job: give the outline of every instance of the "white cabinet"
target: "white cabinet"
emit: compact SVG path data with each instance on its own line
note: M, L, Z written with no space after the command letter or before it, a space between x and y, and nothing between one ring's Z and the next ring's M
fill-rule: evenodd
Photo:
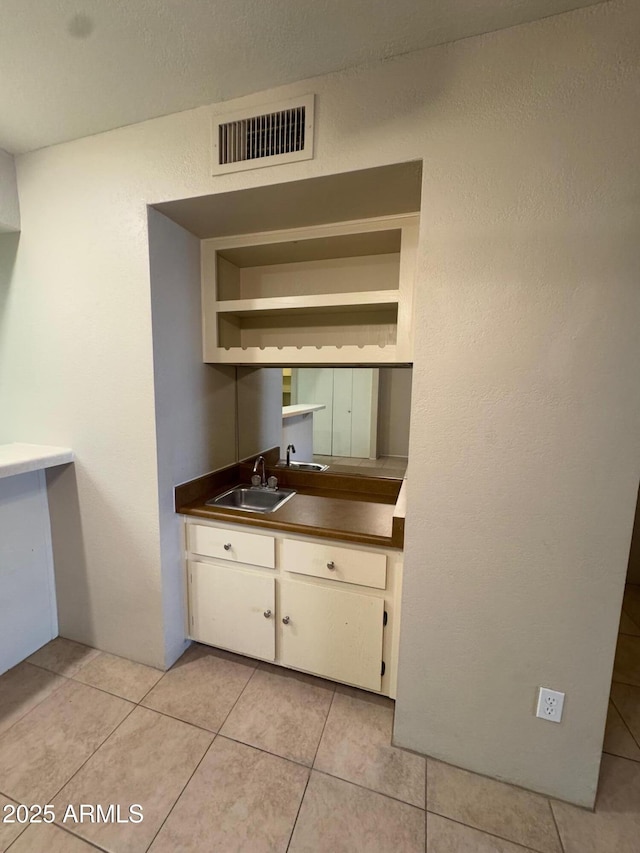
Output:
M197 641L395 697L399 632L399 613L402 555L400 551L344 543L275 531L257 533L225 523L185 518L186 532L189 637ZM248 562L239 562L240 555Z
M285 580L280 584L280 603L279 614L282 624L280 650L280 659L283 665L299 669L375 691L381 691L384 602L380 597Z
M418 217L414 213L396 216L281 231L203 240L201 246L203 325L203 357L205 362L239 364L391 364L412 362L412 312L418 227Z
M194 638L204 643L234 650L239 653L271 661L275 660L275 578L236 568L201 562L188 563L191 633Z

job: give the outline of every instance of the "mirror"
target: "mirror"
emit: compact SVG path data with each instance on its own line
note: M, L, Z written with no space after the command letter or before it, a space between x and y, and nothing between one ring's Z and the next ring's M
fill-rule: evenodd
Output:
M281 454L286 460L286 448L293 445L295 451L288 452L292 464L314 463L328 466L332 471L362 475L402 477L406 471L408 452L412 369L406 367L356 368L340 367L282 368L282 431Z
M293 445L296 452L290 451L290 460L299 464L314 462L320 467L328 464L329 472L376 476L403 477L406 469L408 453L412 371L410 367L349 368L339 367L306 367L302 368L246 367L223 368L211 365L211 369L222 371L236 394L235 419L235 460L248 459L278 445L285 463L287 446Z

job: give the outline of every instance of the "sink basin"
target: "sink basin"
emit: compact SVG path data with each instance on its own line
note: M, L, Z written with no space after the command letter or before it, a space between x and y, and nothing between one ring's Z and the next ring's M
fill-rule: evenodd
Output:
M275 511L296 494L295 490L287 489L268 489L260 487L237 486L214 498L206 501L206 505L259 513L270 513Z
M277 467L288 467L292 470L305 471L312 471L321 472L327 470L329 466L313 462L305 462L291 461L289 466L287 466L286 461L280 461Z

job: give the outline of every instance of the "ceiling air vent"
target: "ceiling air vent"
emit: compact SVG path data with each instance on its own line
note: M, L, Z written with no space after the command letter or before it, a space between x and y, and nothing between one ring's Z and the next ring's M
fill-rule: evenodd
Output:
M214 158L212 173L216 174L308 159L313 158L314 110L314 95L308 95L293 100L214 117L213 124Z

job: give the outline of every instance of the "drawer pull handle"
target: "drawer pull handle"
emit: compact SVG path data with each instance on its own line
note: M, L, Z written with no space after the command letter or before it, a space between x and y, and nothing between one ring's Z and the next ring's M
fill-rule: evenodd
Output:
M223 545L225 551L230 551L232 547L231 543L227 543Z
M269 609L265 611L264 612L264 617L268 619L271 617L272 613L273 612Z
M327 565L327 569L334 571L336 567L334 561L331 561L326 564Z
M283 624L287 625L290 621L290 617L289 616L285 616L282 620Z

